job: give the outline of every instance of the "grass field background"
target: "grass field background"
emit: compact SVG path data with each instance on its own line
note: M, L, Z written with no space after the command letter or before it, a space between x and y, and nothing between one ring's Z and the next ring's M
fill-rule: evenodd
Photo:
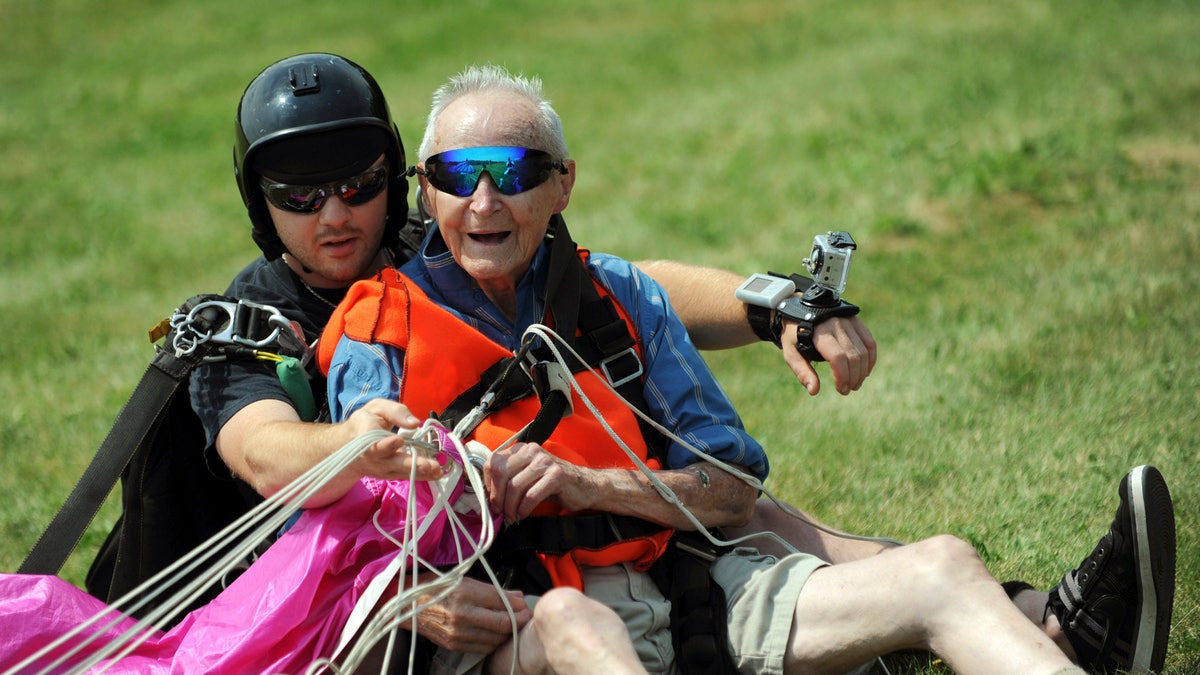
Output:
M87 463L151 357L145 330L191 294L218 291L256 252L231 172L232 122L242 88L264 65L295 52L321 50L348 55L378 76L410 151L419 139L432 89L469 63L493 63L542 77L562 117L580 176L567 217L577 238L592 248L636 259L667 257L742 271L796 270L815 233L849 229L859 242L848 290L880 344L880 365L859 393L806 397L767 345L708 356L773 461L772 490L840 527L910 540L949 531L974 543L995 575L1048 586L1089 552L1113 516L1118 479L1133 465L1153 462L1168 476L1177 507L1179 568L1169 670L1200 671L1200 339L1200 6L1182 1L857 2L699 1L315 2L252 6L244 2L0 0L7 30L0 46L0 457L0 570L13 571ZM117 512L109 503L64 574L76 583Z

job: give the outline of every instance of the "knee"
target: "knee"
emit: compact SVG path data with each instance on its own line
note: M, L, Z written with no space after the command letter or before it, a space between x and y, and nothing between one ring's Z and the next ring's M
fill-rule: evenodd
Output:
M534 608L533 622L536 633L540 637L550 661L554 661L561 650L590 653L611 648L609 643L628 635L625 625L615 611L600 602L590 598L574 588L564 587L553 589L541 596Z
M538 633L544 636L567 635L579 635L582 625L588 623L594 615L598 604L574 588L561 587L550 590L540 597L534 609L533 620Z
M588 598L575 588L567 587L560 587L549 590L538 599L534 612L535 620L544 621L568 621L576 619L576 615L585 604L590 602Z
M983 581L993 581L982 560L972 545L952 535L940 535L909 546L913 565L912 570L914 575L932 588L943 592L948 588L960 588Z

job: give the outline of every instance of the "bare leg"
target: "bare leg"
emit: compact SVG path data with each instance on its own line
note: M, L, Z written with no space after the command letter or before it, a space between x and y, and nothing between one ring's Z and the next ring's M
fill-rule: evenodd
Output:
M823 568L813 574L799 595L784 667L789 672L842 672L883 653L908 648L933 650L958 673L1038 673L1080 672L1060 649L1015 607L969 545L951 536L941 536L890 550L862 560Z
M1069 656L1074 660L1075 653L1057 617L1052 613L1047 611L1048 592L1031 589L1027 589L1017 592L1011 599L1020 611L1036 625L1041 627L1044 633L1048 636Z
M833 564L848 562L873 556L884 550L894 547L894 544L835 536L789 514L769 499L761 498L757 501L749 523L741 527L722 527L728 539L761 532L775 532L798 551L813 555ZM757 537L747 542L764 553L781 557L793 552L772 539L765 537ZM808 514L800 511L811 521L833 530Z
M808 553L834 564L839 564L867 558L894 547L894 544L836 536L790 514L769 499L761 497L757 502L751 519L745 526L722 528L729 539L760 532L775 532L797 551ZM1057 618L1046 611L1048 592L1031 589L1019 592L1011 599L1016 607L1048 636L1071 658L1075 658L1074 651ZM779 558L793 551L768 537L757 537L748 542L763 552ZM796 509L810 521L828 529L836 530L803 511Z
M539 599L535 607L533 621L520 630L517 672L526 675L538 675L558 673L609 675L642 675L646 673L637 656L624 624L612 610L571 588L557 588L548 592ZM498 649L489 659L489 672L497 675L510 673L514 644L510 641Z

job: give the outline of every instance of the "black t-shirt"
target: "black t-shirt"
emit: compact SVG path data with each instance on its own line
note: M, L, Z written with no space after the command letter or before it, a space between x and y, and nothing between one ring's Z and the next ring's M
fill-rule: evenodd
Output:
M211 446L218 432L231 417L245 406L258 400L275 399L292 403L276 374L274 363L269 361L239 361L203 364L192 373L189 385L192 406L204 426L207 438L206 445ZM231 283L225 294L232 297L275 307L286 317L299 323L309 344L319 337L337 304L348 289L317 289L306 287L281 258L269 262L260 256L240 272ZM327 417L326 380L315 367L309 367L309 373L314 398L322 417Z
M276 374L273 362L240 361L204 365L194 370L190 378L189 391L193 408L203 424L207 439L206 446L211 448L218 433L231 417L247 405L259 400L274 399L292 403ZM260 256L241 271L230 284L224 295L275 307L289 319L299 322L310 345L320 336L333 311L349 289L317 289L306 286L281 258L269 261ZM418 210L410 208L406 222L399 230L397 243L392 252L394 265L399 266L418 251L430 225ZM326 398L326 381L314 362L308 368L314 401L319 409L318 421L328 421L328 406Z

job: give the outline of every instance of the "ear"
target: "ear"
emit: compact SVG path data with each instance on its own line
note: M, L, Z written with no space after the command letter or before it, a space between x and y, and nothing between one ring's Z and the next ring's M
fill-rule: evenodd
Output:
M417 174L419 186L417 198L423 203L419 206L423 207L426 214L435 220L437 220L436 212L434 208L434 200L428 198L432 188L427 179L424 175Z
M555 213L560 213L567 208L576 177L576 164L574 160L566 159L563 164L567 170L567 174L555 174L561 185L562 194L556 207Z

